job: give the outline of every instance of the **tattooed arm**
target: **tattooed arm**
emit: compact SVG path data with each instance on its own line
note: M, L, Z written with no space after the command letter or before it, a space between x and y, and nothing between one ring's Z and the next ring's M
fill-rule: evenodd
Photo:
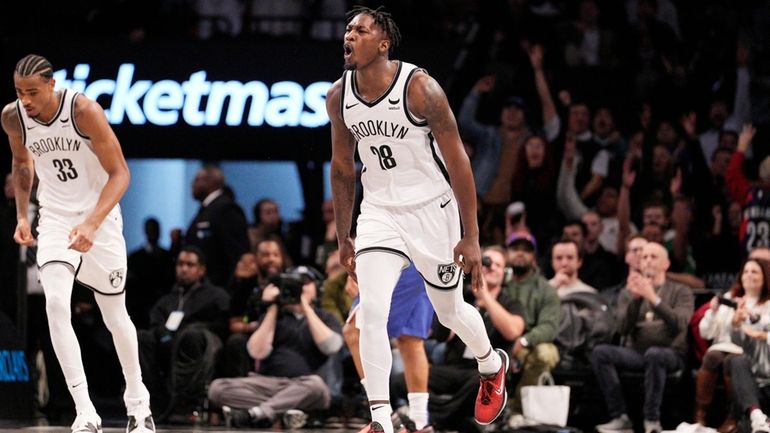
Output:
M8 136L12 152L12 175L17 213L17 226L14 235L14 239L17 243L29 246L34 242L31 232L31 225L28 218L28 208L34 176L34 162L28 150L24 147L22 126L14 102L5 106L2 113L2 127Z
M459 134L456 121L443 90L436 81L423 71L418 71L409 83L408 96L408 109L417 116L426 119L438 145L447 167L453 192L458 202L464 231L463 237L454 249L454 259L466 274L472 274L472 287L477 290L482 285L481 268L481 258L476 204L476 190L469 160L464 150Z
M331 122L332 142L332 156L330 177L333 199L338 242L340 253L340 261L346 268L351 276L355 278L354 243L350 235L355 194L356 172L354 159L355 151L355 140L345 126L342 118L340 105L342 88L342 81L339 80L332 85L327 94L326 103L327 112Z

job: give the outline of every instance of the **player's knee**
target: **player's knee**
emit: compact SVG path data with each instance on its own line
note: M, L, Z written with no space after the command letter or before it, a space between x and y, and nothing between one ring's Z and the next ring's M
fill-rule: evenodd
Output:
M58 295L52 295L46 294L46 311L49 318L53 320L58 319L69 320L71 317L70 300Z
M382 305L376 304L367 304L365 305L362 303L360 308L363 315L361 319L365 318L362 329L373 329L377 330L386 328L389 313L389 309L382 308Z

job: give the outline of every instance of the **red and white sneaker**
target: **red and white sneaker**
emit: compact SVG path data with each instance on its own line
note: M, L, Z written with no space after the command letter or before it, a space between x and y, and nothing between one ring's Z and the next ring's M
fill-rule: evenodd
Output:
M481 376L479 390L476 401L474 417L476 422L481 425L488 425L495 421L503 411L507 402L506 379L506 373L509 367L509 358L506 352L500 349L495 349L501 359L501 366L497 373L487 376Z

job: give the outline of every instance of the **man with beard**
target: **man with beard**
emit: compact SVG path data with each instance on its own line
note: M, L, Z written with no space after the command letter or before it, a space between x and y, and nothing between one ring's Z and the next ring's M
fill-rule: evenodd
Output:
M225 377L238 377L245 376L252 370L253 361L246 351L246 343L249 337L258 327L257 319L260 312L254 310L256 306L249 304L255 292L267 285L267 278L284 270L287 266L287 258L284 253L284 248L278 236L272 235L257 242L255 249L256 253L244 253L236 265L228 290L232 297L230 308L230 315L229 328L231 334L227 339L225 351L224 372Z
M536 265L535 256L536 252L535 241L531 234L524 232L515 232L509 238L507 244L507 260L513 271L513 280L504 286L505 293L513 301L517 301L522 305L526 322L523 335L516 340L511 351L511 357L522 373L513 397L508 404L512 414L508 426L515 428L523 424L521 397L521 387L531 385L536 385L541 374L554 368L559 360L558 350L553 343L558 329L560 302L556 291L540 273Z

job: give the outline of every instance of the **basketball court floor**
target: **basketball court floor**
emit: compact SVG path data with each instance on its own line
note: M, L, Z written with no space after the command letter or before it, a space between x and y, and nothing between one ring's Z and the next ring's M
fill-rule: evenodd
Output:
M237 429L227 429L223 427L206 427L176 426L170 427L158 426L156 433L177 433L181 432L192 433L219 433L228 432L251 433L257 433L281 431L292 431L306 433L353 433L359 431L350 429L313 429L287 430L267 430ZM71 433L70 426L52 426L38 427L27 424L20 423L17 425L0 425L0 433L16 433L20 432L31 433ZM107 427L103 429L104 433L125 433L125 426L121 427Z

